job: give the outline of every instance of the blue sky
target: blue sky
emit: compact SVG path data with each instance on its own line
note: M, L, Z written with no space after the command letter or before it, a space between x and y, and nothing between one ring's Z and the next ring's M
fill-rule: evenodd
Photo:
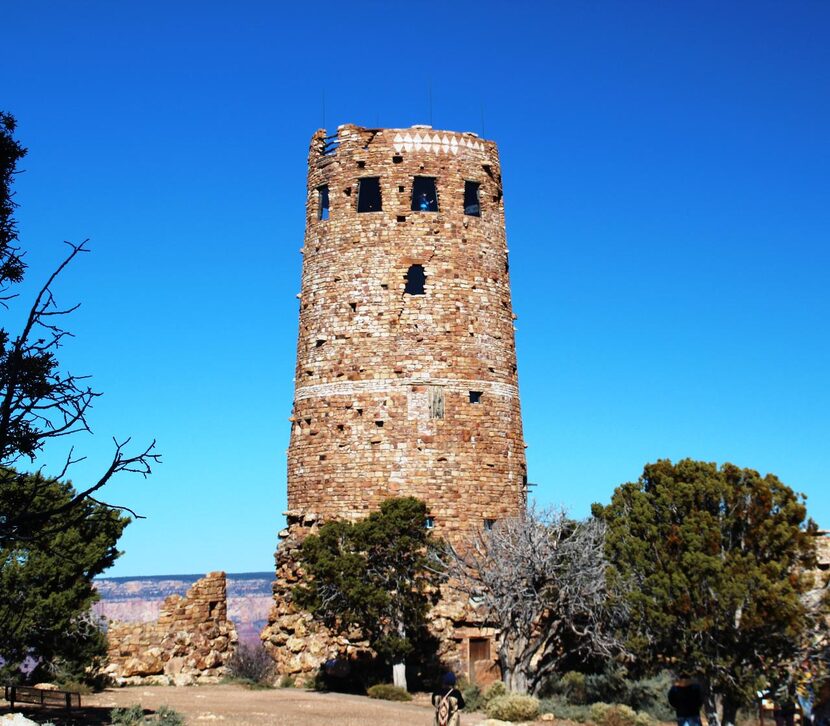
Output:
M114 436L157 441L165 460L148 480L125 476L111 485L106 496L148 516L127 529L113 575L269 570L285 505L285 463L296 338L308 139L316 128L348 122L392 127L431 122L437 128L482 133L500 145L529 474L537 498L585 517L592 501L607 501L616 485L637 478L646 461L687 456L770 471L808 498L809 513L830 528L830 336L830 43L830 4L823 2L704 2L391 3L141 2L11 0L4 4L0 106L18 116L20 138L30 150L17 184L21 241L29 253L29 291L63 253L61 241L89 239L93 252L71 268L57 286L61 301L84 303L71 324L76 336L62 351L67 369L91 373L103 396L92 411L93 435L74 442L89 458L74 470L78 484L102 469ZM54 469L69 443L60 441L38 463Z

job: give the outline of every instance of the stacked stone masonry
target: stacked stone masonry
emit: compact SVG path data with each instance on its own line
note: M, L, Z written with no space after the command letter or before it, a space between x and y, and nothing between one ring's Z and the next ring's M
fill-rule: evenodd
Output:
M332 138L322 129L312 137L309 154L306 218L294 401L288 457L288 525L278 552L274 608L262 638L277 663L277 672L306 680L326 659L359 656L367 646L349 635L326 632L291 604L291 589L300 577L294 555L297 541L321 521L362 518L392 496L416 496L427 504L434 533L457 544L498 519L516 516L526 506L527 474L520 410L500 161L496 145L469 133L444 132L421 126L404 129L369 129L344 124ZM497 633L479 618L473 606L446 593L429 618L445 664L484 683L497 676L493 669Z
M274 588L275 599L268 624L261 634L264 646L275 662L277 678L288 677L298 686L311 686L322 664L334 661L344 664L375 656L359 632L335 633L314 620L310 614L296 607L292 601L292 589L302 581L303 575L297 560L297 549L303 538L317 529L318 522L295 523L281 543L276 554L277 567ZM460 674L466 674L482 686L498 679L500 675L496 661L498 632L484 623L474 604L458 598L454 592L444 586L439 602L429 613L428 628L439 644L437 656L446 668ZM474 653L470 642L484 643L484 652Z
M200 683L215 683L228 674L228 663L236 650L237 636L235 626L227 617L225 572L212 572L195 583L184 596L173 595L164 600L158 621L146 623L111 622L108 627L108 662L104 672L120 685L144 684L185 685Z
M318 130L311 141L294 406L288 455L288 504L295 522L310 512L325 518L361 518L389 497L411 495L426 501L439 535L458 540L486 522L514 515L525 505L527 479L520 411L500 166L496 145L471 134L440 132L422 126L409 129L367 129L345 124L333 138ZM379 179L380 210L358 212L368 178ZM427 211L413 210L413 186L425 183L434 187ZM408 277L424 272L423 295L407 292ZM478 205L470 206L472 188Z

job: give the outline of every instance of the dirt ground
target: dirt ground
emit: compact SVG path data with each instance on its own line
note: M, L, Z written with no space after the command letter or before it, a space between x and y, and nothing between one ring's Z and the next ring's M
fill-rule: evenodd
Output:
M426 694L416 695L412 703L398 703L375 700L360 696L289 689L250 690L237 685L186 687L142 686L113 689L82 697L82 712L70 717L62 716L58 711L32 710L21 707L16 709L42 724L50 720L58 726L101 725L109 723L109 710L139 703L148 715L164 704L184 715L189 726L215 723L230 726L315 726L323 724L348 726L431 726L434 714ZM483 714L463 714L461 726L475 726L486 719ZM7 703L5 708L0 708L0 715L9 712Z

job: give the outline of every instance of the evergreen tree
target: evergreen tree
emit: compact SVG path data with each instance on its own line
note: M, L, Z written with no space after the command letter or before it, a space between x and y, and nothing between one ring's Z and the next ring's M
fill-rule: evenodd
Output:
M292 591L295 602L337 633L358 628L378 655L386 662L393 665L395 684L405 687L404 662L414 647L414 640L425 625L432 599L437 593L437 576L428 569L428 549L433 544L425 525L427 510L424 503L412 497L385 500L378 510L359 522L333 521L320 526L319 533L307 536L300 547L300 563L308 579Z
M665 459L646 466L639 481L618 486L608 507L594 504L594 513L608 524L607 547L611 576L626 582L630 612L628 647L645 663L664 664L700 674L710 690L707 707L710 723L734 724L738 706L754 701L756 691L772 671L799 658L812 622L801 596L810 584L803 571L814 561L814 524L807 519L803 495L798 495L772 475L761 476L753 470L686 459L675 464Z
M36 664L38 673L51 677L83 680L86 668L106 653L106 640L89 612L97 597L92 579L111 566L120 553L116 549L116 542L130 520L110 508L88 500L61 515L61 527L52 527L49 534L30 541L6 542L0 550L0 656L4 662L0 675L18 679L21 665L30 657ZM10 497L29 496L32 511L56 511L72 500L76 493L70 483L47 480L38 475L18 477L21 487L0 489L0 511L7 511Z

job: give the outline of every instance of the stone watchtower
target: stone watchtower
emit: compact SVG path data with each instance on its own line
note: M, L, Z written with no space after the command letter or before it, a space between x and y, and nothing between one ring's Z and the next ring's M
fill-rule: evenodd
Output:
M496 145L469 133L437 132L424 125L405 129L368 129L344 124L331 138L322 129L312 137L308 165L307 206L294 403L288 458L288 528L280 533L274 607L261 637L277 664L277 671L305 683L326 659L358 656L365 647L329 632L292 607L290 592L300 575L293 552L308 528L330 519L361 519L391 496L416 496L426 503L430 515L424 526L457 543L502 518L516 516L526 505L527 479L520 411L500 168ZM495 631L486 627L472 605L446 596L432 612L431 628L441 644L441 659L480 681L493 678Z
M518 512L526 504L526 467L520 412L500 168L496 145L469 133L437 132L424 125L405 129L367 129L344 124L332 138L321 129L312 137L308 165L308 190L294 407L288 458L288 521L363 517L386 498L412 495L425 501L432 515L426 525L452 540Z

